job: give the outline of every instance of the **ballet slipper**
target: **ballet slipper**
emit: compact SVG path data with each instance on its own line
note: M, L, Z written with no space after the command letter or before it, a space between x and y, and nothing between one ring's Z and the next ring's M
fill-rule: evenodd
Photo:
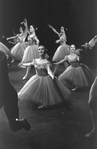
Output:
M90 133L86 134L85 137L87 137L87 138L95 136L97 134L94 128Z
M76 86L75 88L71 89L71 91L78 91L79 87Z
M27 75L26 74L23 78L23 80L27 79Z
M44 106L45 105L41 105L36 108L40 109L44 107Z
M46 105L41 105L36 108L40 109L45 108L49 106Z

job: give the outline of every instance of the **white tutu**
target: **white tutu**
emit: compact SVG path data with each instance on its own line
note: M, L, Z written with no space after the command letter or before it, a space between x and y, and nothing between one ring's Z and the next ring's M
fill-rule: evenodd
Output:
M39 58L38 49L39 46L37 45L29 45L28 47L27 45L27 49L26 47L22 60L21 64L22 63L32 62L33 60L34 59Z
M63 44L59 46L56 51L52 59L54 61L59 61L63 59L64 59L65 56L70 54L69 48L68 45L64 44Z
M1 42L0 43L0 51L4 52L7 56L10 56L11 54L9 49Z
M26 46L25 42L19 42L11 49L11 53L13 57L17 60L21 61L25 50Z
M19 92L18 94L18 98L22 100L24 99L29 100L31 100L36 103L46 105L53 105L58 103L61 102L68 97L70 93L69 89L66 88L60 81L56 80L57 83L59 88L60 89L62 94L64 98L65 99L62 99L57 90L55 86L53 81L52 80L49 76L42 77L42 76L35 75L33 76L29 79L29 80Z
M94 79L94 76L91 71L87 66L83 65L80 66L80 65L77 67L69 66L63 73L59 75L58 80L62 82L64 85L66 83L66 79L67 80L71 82L75 85L79 87L85 87L89 86L93 83Z

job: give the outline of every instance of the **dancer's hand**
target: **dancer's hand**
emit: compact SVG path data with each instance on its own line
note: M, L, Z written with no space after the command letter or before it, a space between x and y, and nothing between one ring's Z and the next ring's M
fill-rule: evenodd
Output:
M6 40L9 40L9 38L6 38Z
M30 63L20 63L24 66L31 66L32 65L31 61Z
M55 43L59 43L59 40L56 40Z
M94 40L97 39L97 34L95 37L94 35Z

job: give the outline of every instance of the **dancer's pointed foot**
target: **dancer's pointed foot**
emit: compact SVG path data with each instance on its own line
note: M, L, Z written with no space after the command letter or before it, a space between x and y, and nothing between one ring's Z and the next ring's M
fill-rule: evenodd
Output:
M88 138L95 136L97 133L94 129L89 133L84 136Z
M75 92L73 91L78 91L79 87L76 86L76 87L70 90L72 91Z
M12 63L14 63L15 62L14 58L11 62Z
M23 80L26 80L27 79L27 75L26 74L23 78Z
M44 108L44 105L41 105L37 107L39 109Z

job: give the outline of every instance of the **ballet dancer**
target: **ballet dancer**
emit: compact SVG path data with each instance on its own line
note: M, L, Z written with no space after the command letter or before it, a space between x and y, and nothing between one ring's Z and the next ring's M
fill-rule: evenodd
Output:
M58 80L60 80L64 85L68 86L69 84L70 83L76 87L72 88L72 91L76 91L80 88L87 88L91 86L95 78L91 70L85 65L81 63L80 62L80 57L78 53L80 52L78 51L82 49L76 50L76 49L75 45L71 45L70 48L70 55L66 56L65 57L64 59L59 62L56 63L57 65L63 63L64 61L68 61L70 65L63 73L58 76Z
M39 40L36 35L34 27L31 25L30 28L30 34L28 36L28 45L24 52L23 59L22 57L21 65L24 63L28 63L32 61L34 60L32 59L39 58L38 50L39 44ZM23 80L27 79L29 72L31 67L29 66L27 66L26 69L26 73L24 77L23 76Z
M39 46L38 50L39 56L39 58L33 59L33 61L32 62L23 64L25 66L29 66L34 65L36 73L36 74L29 79L23 87L18 93L18 98L21 100L31 100L39 105L38 108L41 108L49 106L59 104L57 103L65 102L65 106L68 110L69 109L68 98L67 98L70 94L71 93L69 89L62 84L61 82L56 79L50 68L50 63L45 57L46 50L44 46Z
M17 93L13 86L11 84L9 79L8 72L6 57L4 53L5 52L0 51L0 109L3 108L4 108L5 113L8 119L10 127L12 131L17 131L22 129L26 129L24 130L28 131L32 128L31 127L27 120L23 118L24 119L19 119L19 113L18 102L18 98Z
M65 56L70 54L69 47L70 46L66 44L67 40L67 39L63 25L60 30L60 33L59 33L50 25L48 26L58 35L59 39L55 41L57 42L55 43L60 43L60 45L55 52L53 57L52 60L52 61L56 61L57 62L63 59ZM64 65L66 69L68 66L68 64L65 60Z

